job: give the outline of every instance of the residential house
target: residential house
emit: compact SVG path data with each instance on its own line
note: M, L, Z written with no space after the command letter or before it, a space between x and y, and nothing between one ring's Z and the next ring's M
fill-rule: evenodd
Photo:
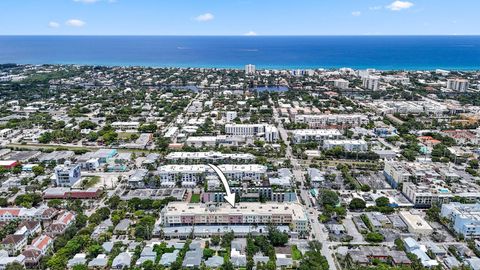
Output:
M245 239L237 239L231 242L231 261L235 268L236 267L245 267L247 262L246 257L245 251L246 243Z
M71 211L66 211L57 218L46 230L49 234L54 236L64 234L67 229L74 223L76 218L74 213L70 212Z
M220 267L224 262L224 258L216 255L209 258L205 261L205 266L209 268L216 269Z
M109 241L108 242L104 242L102 245L102 247L105 251L106 253L110 253L113 248L114 244L113 242Z
M27 249L34 249L40 251L40 252L42 255L46 255L53 245L54 239L47 235L42 235L37 237L32 241L32 242L30 246L27 247Z
M174 262L175 262L178 256L179 252L180 251L176 249L171 253L164 253L161 258L159 264L165 266L169 266Z
M276 266L282 268L290 268L293 266L293 262L292 258L286 257L286 255L284 254L277 254L276 257Z
M22 220L32 220L37 219L40 214L43 210L42 209L30 208L24 208L12 207L10 208L0 208L0 221Z
M22 234L27 236L33 236L38 234L41 233L42 229L41 224L39 221L30 221L26 220L21 223L20 224L17 231L16 230L15 234Z
M86 254L84 253L77 253L72 259L68 260L67 265L68 268L70 269L74 267L74 266L81 265L86 265Z
M24 255L26 259L25 264L26 262L26 265L31 267L35 266L39 263L41 258L47 254L53 245L54 240L49 236L47 235L41 235L33 240L31 244L25 250L22 254Z
M203 253L203 249L201 248L196 248L198 249L191 250L186 252L184 260L182 266L185 268L199 268L202 261Z
M18 263L22 265L26 264L25 263L25 256L21 255L9 257L8 254L8 252L0 252L0 270L5 270L7 266L8 265L14 263Z
M42 257L42 255L40 251L35 249L27 249L21 253L23 254L21 255L25 256L25 265L31 268L37 266L40 261Z
M104 233L108 231L110 227L114 227L113 226L112 220L108 219L98 224L100 225L97 225L91 235L91 238L94 239L98 239L99 236Z
M141 253L139 258L136 263L137 266L141 266L145 261L151 261L155 263L157 253L156 255L156 253L153 249L152 247L147 247L149 246L145 247Z
M23 249L27 244L27 239L29 238L24 235L20 235L10 234L12 235L7 235L3 240L1 244L3 249L7 250L10 256L11 255L15 255L19 252L23 250Z
M130 267L132 257L130 253L128 252L122 252L114 258L114 259L111 266L112 269L122 269Z
M91 269L103 269L107 267L108 263L108 258L106 254L98 254L96 258L92 259L88 264L88 268Z
M57 209L53 208L46 208L40 215L40 220L43 222L44 226L47 226L51 224L54 219L57 215L59 211Z
M117 234L125 234L128 230L131 224L131 220L127 219L123 219L118 223L113 232Z

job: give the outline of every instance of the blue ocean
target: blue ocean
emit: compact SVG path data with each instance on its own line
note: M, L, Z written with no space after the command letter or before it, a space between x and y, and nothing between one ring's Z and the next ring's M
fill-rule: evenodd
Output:
M348 67L360 69L365 68L375 68L385 70L430 70L439 68L453 70L480 70L480 36L256 36L252 37L236 36L0 36L0 63L39 64L74 64L120 66L185 67L224 68L242 68L246 64L254 64L259 68L279 69L332 68Z

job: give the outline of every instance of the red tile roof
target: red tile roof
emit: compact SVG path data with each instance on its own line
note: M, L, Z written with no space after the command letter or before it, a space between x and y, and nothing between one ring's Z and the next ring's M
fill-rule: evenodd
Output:
M50 242L54 240L50 237L46 235L41 235L32 241L32 245L31 246L40 250L44 250L49 243Z
M9 214L13 216L19 216L21 209L19 208L1 208L0 211L0 216L8 215Z

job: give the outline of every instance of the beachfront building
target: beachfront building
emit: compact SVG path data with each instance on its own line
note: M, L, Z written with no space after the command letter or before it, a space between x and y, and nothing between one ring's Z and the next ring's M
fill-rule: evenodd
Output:
M248 76L249 75L255 74L256 70L256 66L252 64L248 64L246 65L245 66L245 72Z
M380 77L376 76L367 76L362 78L362 87L368 90L377 91L379 90L379 83Z
M448 79L447 81L447 85L446 87L447 89L456 91L463 92L467 91L469 87L469 81L466 79Z

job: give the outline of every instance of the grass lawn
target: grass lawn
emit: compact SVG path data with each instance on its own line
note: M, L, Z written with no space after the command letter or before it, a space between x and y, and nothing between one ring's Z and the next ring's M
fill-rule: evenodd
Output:
M292 251L292 259L295 260L301 260L303 256L302 255L302 254L298 249L296 245L292 245L291 249Z
M89 188L94 186L101 181L99 176L86 176L88 177L84 177L83 182L81 184L82 188Z
M190 201L190 203L200 203L200 194L192 194Z

